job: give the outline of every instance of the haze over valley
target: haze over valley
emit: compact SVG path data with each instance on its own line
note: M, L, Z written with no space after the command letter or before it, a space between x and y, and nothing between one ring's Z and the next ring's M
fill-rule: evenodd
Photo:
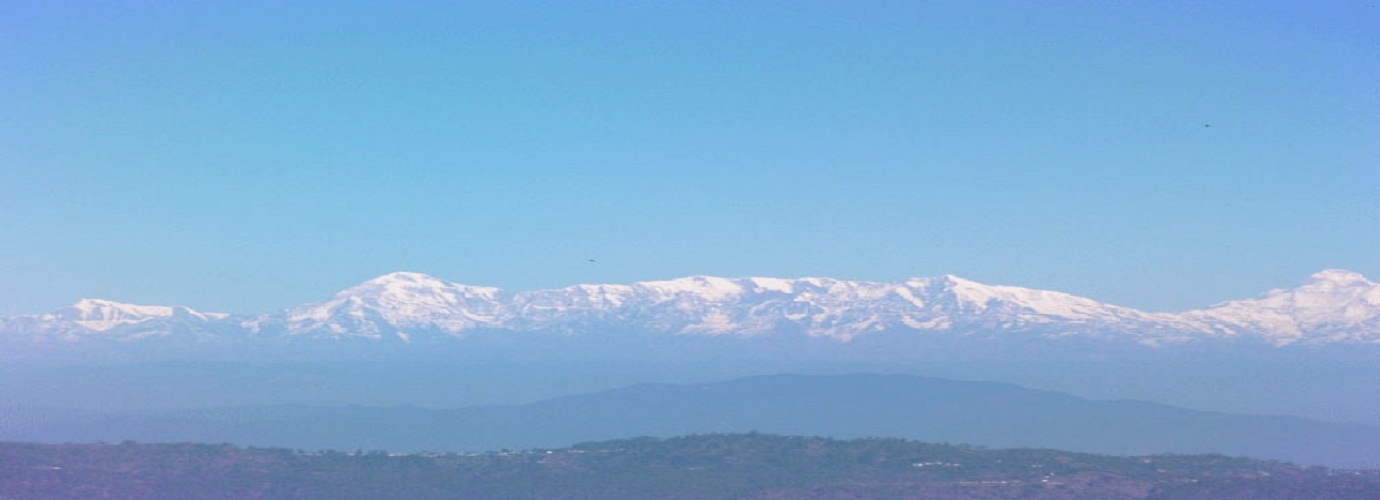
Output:
M1380 373L1373 361L1379 353L1380 286L1357 273L1325 269L1297 285L1192 311L1149 313L1057 292L980 284L952 276L880 284L820 278L787 279L694 277L626 285L585 285L526 293L463 285L416 273L394 272L341 291L328 300L247 316L87 299L53 313L8 318L0 322L7 342L7 439L62 441L230 442L247 445L317 448L464 451L558 446L581 440L759 430L778 433L859 437L879 435L997 446L1034 446L1109 453L1218 452L1340 466L1380 464L1355 444L1380 438L1377 400L1368 398ZM780 373L803 373L789 385L739 389L746 399L709 402L671 392L653 402L636 398L595 409L575 409L574 393L597 399L643 389L603 392L645 382L699 384ZM851 399L899 379L859 375L865 371L1007 382L1068 393L1000 399L979 395L960 396L989 406L923 403L963 383L938 380L863 401ZM908 409L877 406L893 399L915 401ZM831 420L823 407L857 409ZM1079 397L1095 399L1085 407L1061 408ZM748 407L796 394L807 399ZM983 424L988 415L1021 416ZM1082 421L1119 423L1101 430ZM789 414L814 418L789 424Z

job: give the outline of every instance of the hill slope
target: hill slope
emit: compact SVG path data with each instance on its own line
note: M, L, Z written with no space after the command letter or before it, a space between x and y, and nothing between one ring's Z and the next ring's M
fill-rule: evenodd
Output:
M82 416L63 422L20 425L0 430L2 439L54 442L111 441L214 442L313 449L380 449L394 451L476 451L561 446L580 441L637 436L671 436L695 433L760 431L773 433L854 437L880 436L1003 447L1040 447L1104 453L1223 453L1325 465L1355 467L1380 465L1380 427L1312 421L1295 417L1242 415L1199 411L1136 401L1098 401L1000 383L955 381L911 376L862 374L834 376L760 376L708 384L636 386L527 404L432 410L410 407L320 407L282 406L195 410L148 415Z

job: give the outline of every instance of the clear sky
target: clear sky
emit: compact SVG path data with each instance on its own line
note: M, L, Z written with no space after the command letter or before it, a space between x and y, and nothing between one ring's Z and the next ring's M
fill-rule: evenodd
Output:
M1185 310L1295 284L1322 268L1347 268L1380 280L1380 6L1373 0L1263 1L900 1L356 2L334 1L56 1L0 3L0 315L46 312L86 297L250 314L315 300L381 273L408 269L463 283L519 290L707 275L840 278L884 281L949 273L987 283L1054 289L1148 310Z

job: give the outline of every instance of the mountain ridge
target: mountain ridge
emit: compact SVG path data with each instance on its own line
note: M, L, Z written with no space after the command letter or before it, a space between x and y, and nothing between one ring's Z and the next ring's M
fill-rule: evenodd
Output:
M1046 339L1075 338L1126 340L1150 347L1216 339L1256 339L1275 346L1380 343L1380 285L1357 273L1334 268L1315 273L1299 286L1271 290L1255 298L1228 301L1185 312L1147 312L1056 291L984 284L950 275L888 283L815 277L793 278L695 276L627 284L581 284L562 288L521 292L456 283L413 271L385 274L336 293L332 298L261 314L241 316L202 312L180 306L143 306L89 298L52 313L0 318L0 332L10 336L69 341L97 337L125 339L166 337L179 334L203 337L334 339L355 338L409 342L422 337L462 337L479 331L542 332L575 335L591 330L631 330L670 335L756 336L783 331L844 342L883 332L913 332L921 334L996 335Z

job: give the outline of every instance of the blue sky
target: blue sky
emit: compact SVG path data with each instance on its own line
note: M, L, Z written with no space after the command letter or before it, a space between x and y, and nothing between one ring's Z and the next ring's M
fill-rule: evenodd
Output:
M86 297L252 314L317 299L381 273L409 269L464 283L520 290L686 276L819 276L884 281L949 273L988 283L1054 289L1150 310L1183 310L1293 284L1320 268L1347 268L1380 279L1380 7L1374 1L1266 2L1126 1L984 2L8 2L0 6L0 315L44 312Z

